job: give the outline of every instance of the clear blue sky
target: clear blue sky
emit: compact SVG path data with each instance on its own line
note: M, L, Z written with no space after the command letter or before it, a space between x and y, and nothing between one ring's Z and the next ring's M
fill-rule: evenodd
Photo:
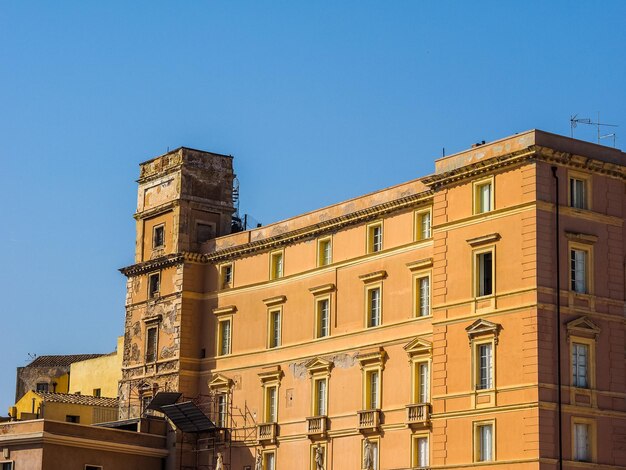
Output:
M135 193L138 163L181 145L232 154L241 186L241 210L264 224L430 173L444 146L449 154L480 140L494 140L532 127L569 135L569 115L576 113L619 125L617 145L626 148L626 1L554 1L338 1L36 2L0 0L0 161L1 165L0 280L0 414L4 415L14 396L15 367L26 364L28 355L111 352L117 335L123 334L125 278L116 270L133 262ZM596 129L578 127L576 137L593 140Z

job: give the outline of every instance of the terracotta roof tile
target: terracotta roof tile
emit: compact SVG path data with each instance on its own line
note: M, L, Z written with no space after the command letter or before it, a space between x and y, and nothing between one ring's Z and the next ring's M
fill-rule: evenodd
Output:
M46 402L65 403L83 405L107 407L118 407L118 399L114 398L98 397L85 395L44 392L35 392Z
M68 366L74 363L103 356L104 354L79 354L75 355L43 355L36 358L29 364L25 367L59 367Z

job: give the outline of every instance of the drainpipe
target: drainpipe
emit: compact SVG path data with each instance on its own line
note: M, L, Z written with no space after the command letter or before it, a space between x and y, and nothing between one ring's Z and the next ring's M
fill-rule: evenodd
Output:
M555 231L556 253L556 295L557 331L557 399L558 421L559 460L559 470L563 470L563 453L562 430L562 399L561 358L561 326L560 277L560 249L559 198L559 179L557 175L557 166L551 166L552 173L555 180Z

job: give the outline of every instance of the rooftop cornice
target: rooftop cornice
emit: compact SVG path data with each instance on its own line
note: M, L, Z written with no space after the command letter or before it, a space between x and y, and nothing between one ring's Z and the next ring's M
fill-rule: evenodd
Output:
M187 260L194 261L188 258L198 257L201 259L202 255L190 253L175 253L151 260L121 268L118 270L123 274L128 277L134 276L146 273L151 271L181 264Z
M538 159L551 163L556 163L568 166L573 168L587 170L624 180L626 177L626 166L604 161L598 159L561 151L546 147L539 146L535 146L538 155Z
M411 206L418 202L432 198L433 190L429 190L393 200L368 208L359 210L349 214L337 217L306 227L264 239L226 248L209 253L203 255L205 262L219 262L228 260L239 256L276 249L297 241L315 238L325 233L378 218L382 215L401 210Z

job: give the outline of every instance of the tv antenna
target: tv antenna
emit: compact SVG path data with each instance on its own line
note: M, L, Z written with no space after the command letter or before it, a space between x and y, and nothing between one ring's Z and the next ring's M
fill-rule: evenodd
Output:
M570 118L570 123L571 137L574 138L574 129L579 124L593 125L597 127L597 143L600 144L602 139L613 137L613 148L616 144L616 133L611 133L602 135L601 130L602 127L620 127L617 125L600 122L600 114L598 111L598 118L596 122L594 122L589 118L578 118L578 114L572 115Z

